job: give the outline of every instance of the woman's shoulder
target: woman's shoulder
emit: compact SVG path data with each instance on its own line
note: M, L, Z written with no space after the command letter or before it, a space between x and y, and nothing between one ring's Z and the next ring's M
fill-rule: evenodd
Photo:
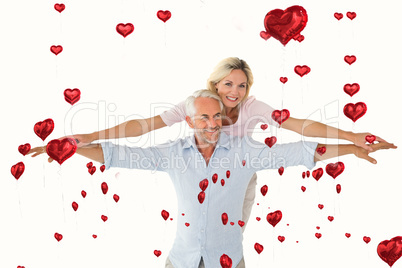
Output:
M264 102L259 100L254 96L249 96L242 104L240 108L241 111L250 113L261 113L261 112L265 113L268 111L273 111L274 109L268 104Z

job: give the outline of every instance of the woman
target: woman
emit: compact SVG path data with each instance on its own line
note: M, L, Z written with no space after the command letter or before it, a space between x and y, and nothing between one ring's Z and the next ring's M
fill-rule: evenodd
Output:
M207 90L216 91L221 98L225 107L225 111L226 115L223 121L222 131L235 136L251 136L256 125L261 122L266 123L278 127L279 124L272 120L271 115L274 109L270 106L249 96L250 89L253 83L253 76L250 67L245 61L235 57L231 57L223 60L216 66L207 83ZM185 120L186 115L184 102L181 102L172 109L152 118L144 119L131 120L111 128L89 134L74 135L79 147L86 145L96 140L103 139L111 139L129 137L136 137L157 129ZM348 132L331 127L321 123L305 119L298 119L290 117L281 124L283 128L296 132L304 136L310 137L333 138L347 140L371 152L372 148L365 144L365 137L372 133L356 133ZM249 218L255 197L256 179L256 173L251 180L245 197L243 211L243 220L246 224ZM385 141L378 137L376 137L377 141Z

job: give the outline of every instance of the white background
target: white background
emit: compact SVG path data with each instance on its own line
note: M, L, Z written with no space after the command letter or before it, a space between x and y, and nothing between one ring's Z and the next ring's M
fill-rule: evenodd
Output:
M2 129L1 136L3 143L0 182L0 267L8 268L23 265L27 268L43 267L163 267L174 237L177 218L175 192L166 174L141 171L112 169L101 173L97 162L97 171L91 177L86 168L87 159L77 155L66 161L61 167L56 163L47 164L45 155L32 159L17 152L18 145L29 143L34 147L70 133L86 133L113 126L126 120L155 115L181 101L195 90L205 88L206 80L214 67L223 57L236 56L246 60L253 70L255 81L250 94L278 109L287 108L293 117L308 118L354 132L370 132L400 146L400 63L402 58L398 1L334 1L330 3L314 1L198 1L194 0L180 1L65 1L66 8L61 14L53 9L54 1L3 1L0 5L0 73ZM348 155L328 162L343 161L346 169L335 181L325 173L318 183L312 177L302 180L303 167L288 168L281 177L275 170L258 173L257 196L250 220L244 235L244 253L247 267L388 267L376 254L377 243L402 234L401 200L400 149L372 154L379 161L376 166ZM302 43L292 40L285 47L273 38L266 41L259 36L266 13L275 8L285 9L296 4L303 6L308 12L308 23L302 34L306 37ZM139 138L119 141L139 146L147 146L184 136L190 133L182 123ZM301 140L299 135L270 127L266 131L256 128L255 137L262 141L268 136L277 135L279 143ZM342 114L344 104L364 101L368 107L367 114L354 123ZM48 118L55 120L55 129L44 143L33 133L33 125ZM63 92L67 88L80 88L81 101L73 106L64 101ZM125 39L115 31L116 24L129 22L134 24L135 31ZM283 220L274 228L266 222L266 214L278 209L283 212ZM10 167L20 161L24 162L27 170L17 182L10 172ZM360 83L360 92L351 97L342 91L345 83ZM312 72L301 78L292 71L295 65L309 65ZM171 10L172 18L164 24L156 16L157 10ZM344 55L356 55L357 60L351 67L343 61ZM51 45L62 45L65 50L56 56L50 52ZM104 180L109 184L109 192L104 197L99 186ZM160 214L162 209L168 210L173 220L164 221ZM266 183L269 187L268 194L263 198L258 189ZM253 248L256 241L265 247L259 256ZM352 21L345 16L347 11L357 12L357 18ZM338 22L332 15L336 12L344 13L344 18ZM283 86L279 81L280 76L288 76L289 82ZM336 183L343 185L341 194L335 194ZM56 231L65 237L58 243L54 237ZM70 206L74 200L80 205L75 213ZM363 242L363 236L372 237L369 245ZM116 193L121 197L117 204L111 197ZM277 239L278 234L287 237L282 244ZM163 254L158 259L153 253L156 248ZM332 140L306 138L329 143L337 142ZM83 200L80 190L86 190L89 195ZM100 219L102 213L110 218L106 223ZM326 219L329 215L336 217L332 223ZM308 190L304 193L299 189L303 184ZM316 232L322 233L322 239L315 238ZM318 210L318 203L324 204L324 210ZM392 267L402 267L401 260ZM319 163L317 167L325 167L326 163ZM349 240L344 234L351 233Z

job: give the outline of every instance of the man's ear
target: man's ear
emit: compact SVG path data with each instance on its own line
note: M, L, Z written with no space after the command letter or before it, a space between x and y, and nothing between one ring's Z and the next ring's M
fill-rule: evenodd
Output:
M186 119L185 117L187 123L189 126L189 127L194 129L194 125L191 117L187 116L186 115Z

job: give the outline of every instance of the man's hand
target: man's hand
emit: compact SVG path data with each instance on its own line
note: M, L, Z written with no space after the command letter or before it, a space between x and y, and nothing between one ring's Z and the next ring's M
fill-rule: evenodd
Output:
M370 133L352 133L352 137L350 141L352 141L355 145L364 149L370 152L372 152L372 147L369 145L371 144L366 144L366 136L372 136L372 134ZM376 137L376 141L381 142L386 142L385 140L377 136Z
M46 146L41 146L39 147L31 148L31 150L26 154L32 154L32 157L35 157L40 155L44 153L46 153ZM53 159L49 157L48 160L49 164L50 163L54 160Z
M386 142L381 139L381 140L379 143L367 145L370 147L370 150L367 150L361 147L356 146L354 152L354 153L356 156L356 157L364 159L374 164L378 163L377 162L374 158L370 157L369 154L374 152L378 150L389 149L395 149L398 147L393 144ZM377 139L378 141L378 136Z

